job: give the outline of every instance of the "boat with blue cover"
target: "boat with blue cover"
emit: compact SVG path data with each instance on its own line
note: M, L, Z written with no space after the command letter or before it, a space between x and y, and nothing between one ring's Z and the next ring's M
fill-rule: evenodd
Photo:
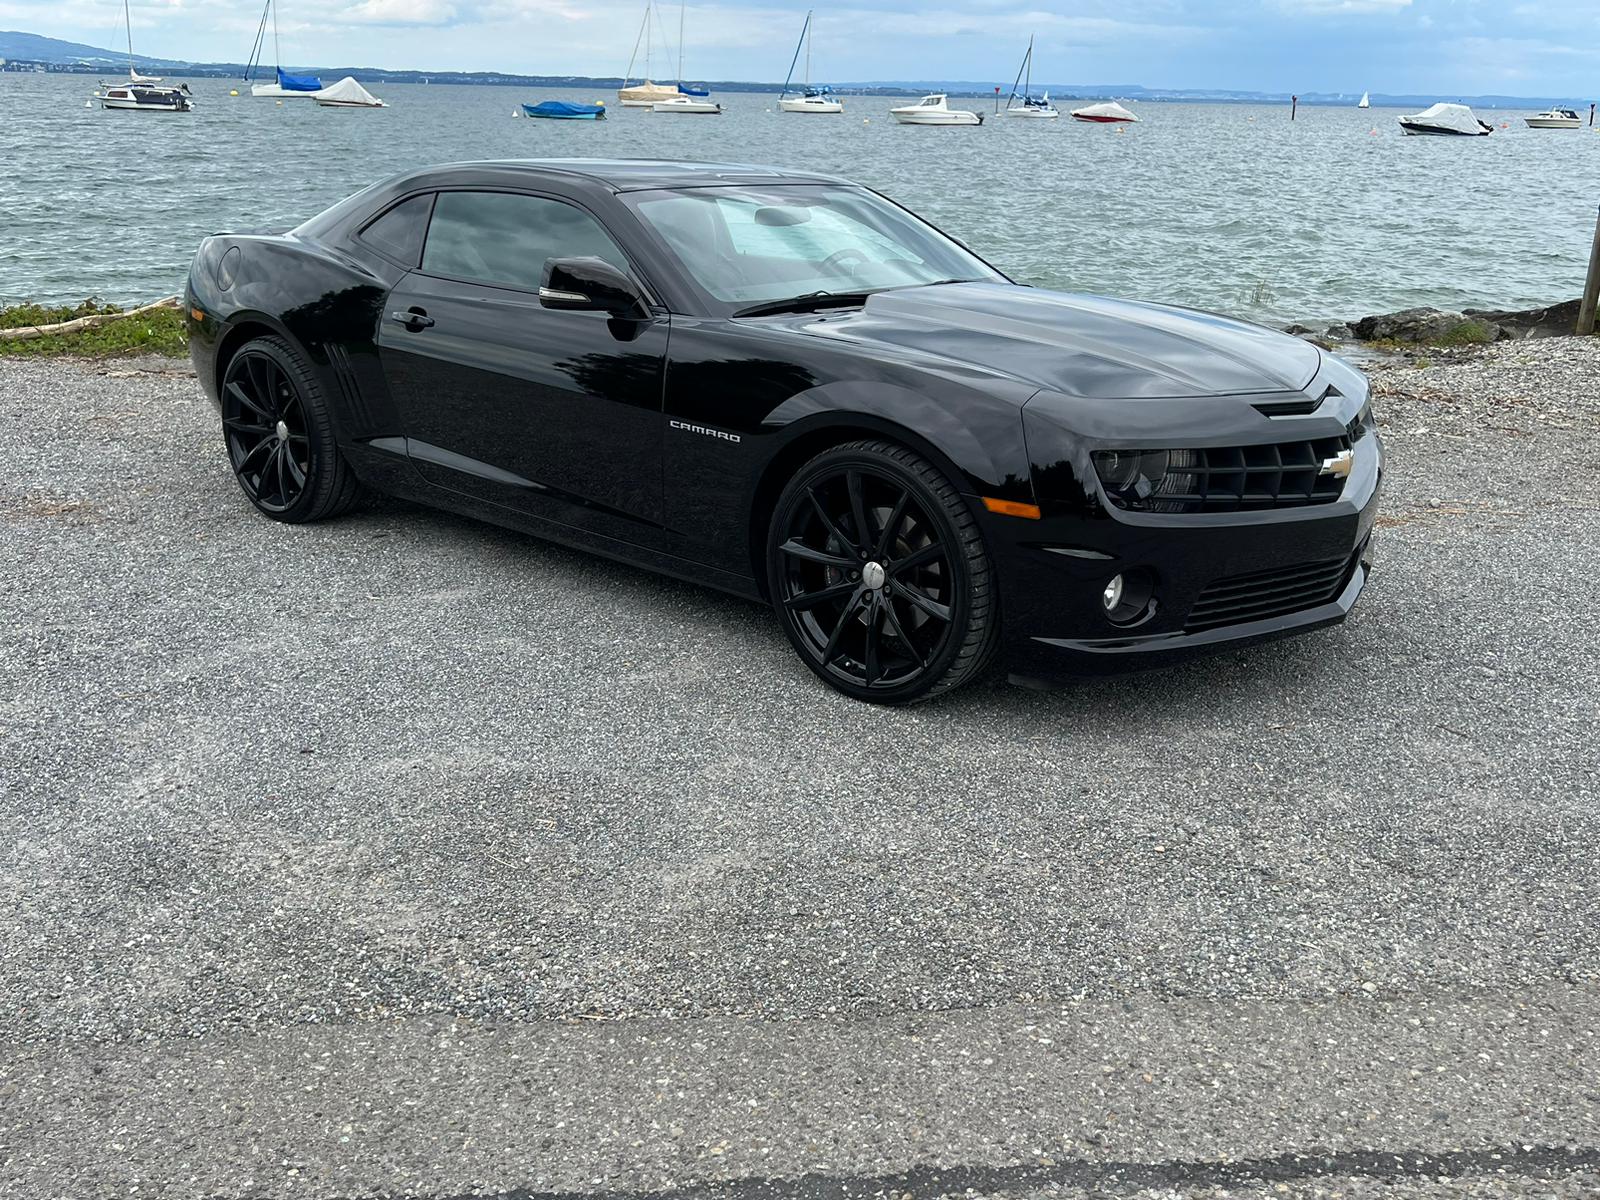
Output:
M521 109L524 116L532 118L578 120L598 120L607 117L604 104L580 104L556 100L547 100L536 104L521 103Z
M253 46L245 68L242 82L250 84L251 95L256 97L283 98L299 97L308 98L323 90L323 82L317 76L289 74L279 65L275 65L275 82L252 82L253 72L264 66L263 60L267 22L271 16L275 64L280 64L276 11L272 0L265 0L262 14Z

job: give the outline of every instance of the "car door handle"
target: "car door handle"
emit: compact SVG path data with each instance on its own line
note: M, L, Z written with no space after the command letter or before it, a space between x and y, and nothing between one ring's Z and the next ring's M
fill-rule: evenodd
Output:
M396 310L389 314L389 319L404 326L409 330L415 332L435 325L435 320L422 312L416 311L402 311Z

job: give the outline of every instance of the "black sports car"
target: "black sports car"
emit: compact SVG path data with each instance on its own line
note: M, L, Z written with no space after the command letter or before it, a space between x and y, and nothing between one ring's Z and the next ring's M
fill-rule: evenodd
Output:
M1051 292L1016 284L952 239L872 190L835 178L768 168L647 161L560 160L452 165L404 175L368 188L284 235L217 235L201 243L187 281L191 354L204 388L220 406L226 450L243 491L264 515L297 523L339 514L367 487L477 516L771 603L802 659L844 694L880 702L916 701L962 684L1001 656L1019 680L1149 665L1336 623L1348 614L1364 584L1383 459L1362 374L1305 342L1241 321L1176 308Z

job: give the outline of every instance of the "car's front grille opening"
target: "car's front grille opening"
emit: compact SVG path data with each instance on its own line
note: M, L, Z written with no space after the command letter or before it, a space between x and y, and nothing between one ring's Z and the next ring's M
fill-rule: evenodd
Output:
M1351 449L1350 437L1343 435L1319 439L1251 446L1196 449L1172 452L1167 476L1153 498L1163 510L1192 512L1241 511L1331 503L1341 496L1346 476L1323 466Z
M1230 577L1215 581L1204 589L1190 610L1184 626L1186 632L1195 632L1288 614L1325 604L1337 597L1347 583L1355 558L1331 560Z

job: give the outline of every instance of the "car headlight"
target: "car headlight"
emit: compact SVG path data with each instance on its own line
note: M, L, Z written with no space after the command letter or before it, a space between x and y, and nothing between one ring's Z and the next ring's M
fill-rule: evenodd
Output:
M1120 450L1101 450L1092 455L1097 475L1110 500L1120 507L1159 512L1187 512L1197 481L1194 470L1199 464L1197 451L1188 450L1125 451Z

